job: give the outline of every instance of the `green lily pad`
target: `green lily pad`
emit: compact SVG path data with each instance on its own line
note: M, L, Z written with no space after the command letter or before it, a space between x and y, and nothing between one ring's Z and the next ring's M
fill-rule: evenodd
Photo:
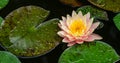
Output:
M1 9L7 5L9 1L10 0L0 0L0 9Z
M107 44L100 41L96 41L92 43L86 43L79 45L78 44L74 46L67 48L62 54L60 58L58 63L112 63L116 61L120 58L113 48Z
M82 11L83 15L88 13L89 11L91 15L91 16L95 18L95 19L108 20L109 20L108 17L107 12L94 7L89 5L85 6L84 6L77 9L77 12Z
M115 12L120 12L120 8L119 3L120 5L120 0L87 0L94 5L99 7L103 9Z
M4 18L0 17L0 26L1 26L3 19Z
M9 52L4 51L0 51L0 63L21 63L17 57L11 53Z
M113 20L117 28L120 30L120 13L116 15Z
M27 7L22 7L14 11L8 15L5 19L4 25L3 25L1 30L0 33L0 37L3 37L1 38L0 39L0 41L5 48L9 51L13 53L18 56L24 56L22 57L31 56L42 55L46 53L56 47L59 43L61 39L57 34L57 32L59 29L58 25L59 19L52 19L48 21L44 22L43 22L47 17L49 13L50 12L42 8L35 6L25 6Z

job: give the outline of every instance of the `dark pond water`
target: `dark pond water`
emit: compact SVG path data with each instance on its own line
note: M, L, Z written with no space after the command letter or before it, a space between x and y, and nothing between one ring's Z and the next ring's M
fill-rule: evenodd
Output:
M47 10L51 11L50 15L49 15L47 20L53 18L60 18L61 20L61 16L65 16L67 14L71 14L72 10L76 10L78 8L73 8L70 6L64 5L57 0L10 0L10 1L7 6L0 11L0 17L1 15L4 19L4 17L15 9L16 9L22 6L31 5L36 5L41 7ZM104 39L103 40L101 40L109 44L116 50L119 55L120 55L120 33L115 26L112 19L116 14L109 11L107 11L109 19L111 20L107 21L100 21L104 23L104 27L96 31L95 32L101 35L101 37L102 35ZM31 58L25 59L27 58L18 58L20 59L22 63L57 63L60 55L64 50L64 49L68 48L66 46L66 44L61 43L61 44L54 49L54 50L49 53L45 55L40 57ZM89 3L88 4L87 0L85 0L83 1L84 5L93 5ZM4 50L4 49L0 47L0 50Z

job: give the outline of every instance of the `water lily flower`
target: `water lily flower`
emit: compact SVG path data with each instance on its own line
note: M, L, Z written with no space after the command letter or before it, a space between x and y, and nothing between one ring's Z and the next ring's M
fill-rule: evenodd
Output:
M61 28L61 32L60 30L57 34L65 39L62 40L62 42L68 43L68 46L71 46L75 44L81 44L85 42L91 42L95 40L99 40L103 38L97 34L93 33L94 30L99 26L100 22L97 22L93 23L93 18L90 18L90 13L89 12L86 14L84 16L80 10L78 14L74 11L73 10L72 15L73 16L67 15L67 18L63 17L62 16L62 21L61 19L59 24L58 22L58 26Z

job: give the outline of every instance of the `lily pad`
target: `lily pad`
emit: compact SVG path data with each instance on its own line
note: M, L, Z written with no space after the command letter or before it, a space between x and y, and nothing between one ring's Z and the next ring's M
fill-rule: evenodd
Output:
M50 12L42 8L35 6L24 6L26 7L17 8L19 9L15 10L6 17L4 23L0 32L0 41L5 48L9 51L13 53L18 56L24 56L22 57L33 56L42 55L46 53L56 47L59 43L61 39L57 34L56 34L59 29L58 25L59 19L52 19L45 22L43 22L47 17L49 13Z
M10 0L0 0L0 9L1 9L7 5L9 1Z
M4 18L0 17L0 26L1 26L3 19Z
M58 63L112 63L116 61L120 58L113 48L109 45L100 41L96 41L92 43L85 43L80 45L76 45L66 49L62 54L60 58Z
M108 17L107 12L94 7L89 5L85 6L84 6L77 9L77 12L82 11L83 15L89 12L90 12L91 16L95 18L96 19L105 20L109 20Z
M120 30L120 13L116 15L113 20L117 28Z
M0 63L21 63L17 57L11 53L9 52L4 51L0 51Z
M120 8L119 3L120 5L120 0L87 0L94 5L99 7L103 9L115 12L120 12Z

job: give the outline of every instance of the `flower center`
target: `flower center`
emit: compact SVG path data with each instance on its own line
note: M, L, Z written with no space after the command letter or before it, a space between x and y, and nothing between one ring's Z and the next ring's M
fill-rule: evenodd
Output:
M83 35L86 28L86 27L85 23L81 20L74 20L70 25L69 27L70 31L71 34L75 36L79 36L78 37Z

